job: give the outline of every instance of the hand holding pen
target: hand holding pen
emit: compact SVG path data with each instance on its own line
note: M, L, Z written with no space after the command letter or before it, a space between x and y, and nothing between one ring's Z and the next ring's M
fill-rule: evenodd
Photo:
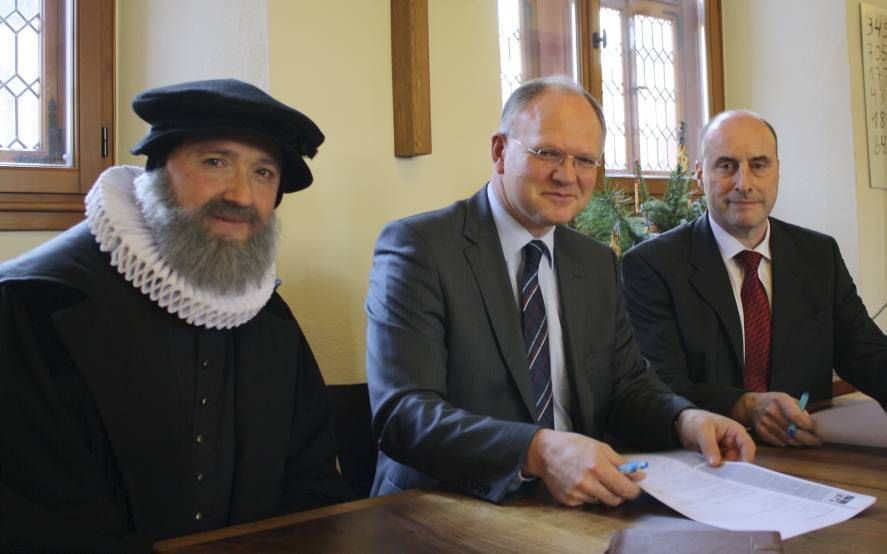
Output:
M806 404L801 408L798 400L787 394L781 392L749 393L744 394L736 404L730 415L739 422L753 429L759 440L777 446L817 446L822 443L815 431L816 425L811 416L804 411ZM794 429L789 428L793 425Z
M805 391L802 395L799 404L799 408L803 413L806 409L806 407L809 400L809 392ZM797 426L795 422L791 422L788 427L787 432L787 436L789 440L793 439L797 431Z

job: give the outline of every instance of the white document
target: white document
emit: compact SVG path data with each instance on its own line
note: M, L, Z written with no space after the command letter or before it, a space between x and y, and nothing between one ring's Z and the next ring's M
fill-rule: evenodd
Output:
M811 414L817 425L817 434L824 442L866 446L887 447L887 415L878 402L859 392L833 398L831 407Z
M643 490L688 518L724 529L741 531L770 530L777 531L785 539L847 520L874 503L876 498L793 477L755 465L739 462L728 462L717 468L708 467L698 453L682 450L664 453L630 455L628 459L648 461L647 477L638 483Z

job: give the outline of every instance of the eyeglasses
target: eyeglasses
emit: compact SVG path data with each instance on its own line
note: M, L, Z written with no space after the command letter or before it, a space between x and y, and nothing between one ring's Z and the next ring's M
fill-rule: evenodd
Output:
M603 164L603 160L581 155L576 156L566 154L555 148L541 148L535 149L528 146L509 134L508 137L523 147L526 151L545 164L553 167L559 166L567 159L572 159L575 171L580 174L586 174L594 171Z

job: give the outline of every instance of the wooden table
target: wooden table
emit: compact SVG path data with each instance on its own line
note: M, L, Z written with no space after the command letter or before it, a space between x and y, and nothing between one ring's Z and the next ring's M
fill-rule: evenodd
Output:
M703 528L707 526L688 520L647 495L614 509L601 506L568 508L557 505L540 484L530 496L499 506L455 493L416 490L380 498L362 500L156 543L157 550L187 552L418 552L604 552L613 532L624 527ZM816 449L782 449L760 446L757 461L760 465L779 471L877 497L875 505L848 521L791 539L783 543L787 552L887 552L887 449L829 446Z

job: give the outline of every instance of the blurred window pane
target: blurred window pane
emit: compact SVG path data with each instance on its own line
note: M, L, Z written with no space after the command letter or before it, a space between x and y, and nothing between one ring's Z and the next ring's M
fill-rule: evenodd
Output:
M0 165L45 165L70 167L73 161L72 146L71 106L72 87L73 0L0 0Z

